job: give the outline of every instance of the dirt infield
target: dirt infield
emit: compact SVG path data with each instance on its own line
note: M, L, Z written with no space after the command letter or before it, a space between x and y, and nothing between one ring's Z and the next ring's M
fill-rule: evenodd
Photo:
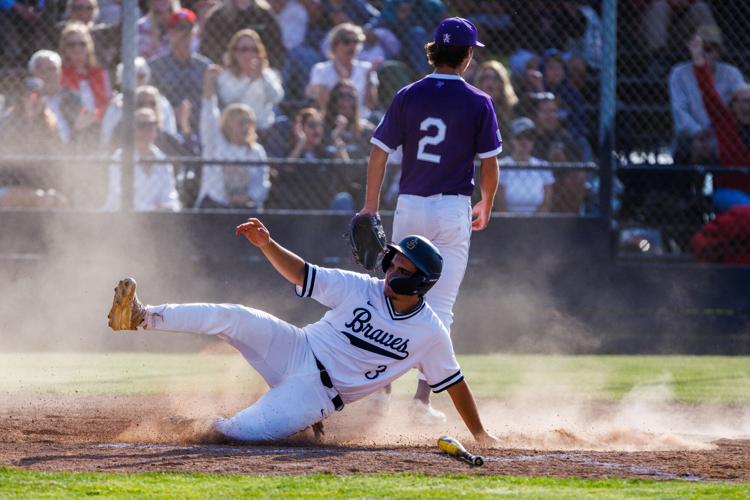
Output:
M475 468L440 453L434 445L437 436L432 429L393 429L393 422L401 422L400 418L374 423L363 407L354 405L326 421L326 435L320 443L308 431L287 442L267 445L194 444L195 433L180 434L164 430L175 422L165 419L174 414L174 407L163 396L103 398L99 397L23 396L3 394L0 404L0 465L47 471L103 471L116 472L161 471L193 471L232 474L306 474L320 472L343 474L374 472L420 472L430 474L459 473L505 475L573 477L612 477L658 479L750 481L750 439L718 439L714 436L664 436L620 428L598 435L597 440L563 428L553 429L542 435L529 435L518 432L499 433L507 448L480 451L487 461L482 468ZM456 436L471 444L458 423L453 422ZM607 406L601 404L591 412L606 416ZM362 437L362 429L370 429L367 437ZM724 412L737 410L725 407Z

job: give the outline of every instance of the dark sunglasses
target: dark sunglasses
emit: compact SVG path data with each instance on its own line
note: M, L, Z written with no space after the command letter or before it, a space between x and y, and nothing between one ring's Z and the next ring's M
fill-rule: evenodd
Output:
M707 53L719 53L720 51L720 46L716 44L708 44L704 45L704 51Z
M346 37L339 39L339 43L345 45L355 45L360 42L357 38L351 37Z
M142 130L155 128L157 126L157 122L153 121L136 121L135 125L137 129L141 129Z
M86 42L84 41L74 41L70 42L66 42L65 46L68 47L84 47L86 46Z

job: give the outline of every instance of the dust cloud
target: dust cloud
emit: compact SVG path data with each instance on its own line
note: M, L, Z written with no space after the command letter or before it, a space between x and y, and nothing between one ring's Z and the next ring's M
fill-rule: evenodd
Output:
M500 439L500 447L526 450L653 451L698 450L714 449L716 439L750 439L750 407L718 403L696 405L675 402L671 381L667 376L656 383L637 385L618 402L595 400L583 396L573 387L565 387L556 380L553 372L543 373L536 370L521 375L521 381L513 392L505 397L479 397L479 407L485 427ZM446 394L433 397L433 405L448 414L448 422L442 425L426 426L412 423L409 396L401 391L393 397L388 416L375 416L368 398L352 404L324 421L325 434L322 441L316 441L310 428L286 441L294 444L391 447L434 446L439 436L447 434L457 437L470 449L477 447ZM250 367L238 356L234 356L223 383L217 388L200 388L189 395L176 392L164 396L164 404L154 413L144 409L143 420L133 423L117 440L132 443L202 443L216 438L208 433L211 421L219 416L229 417L257 400L267 390L261 381L253 389L237 390L236 378L246 376Z

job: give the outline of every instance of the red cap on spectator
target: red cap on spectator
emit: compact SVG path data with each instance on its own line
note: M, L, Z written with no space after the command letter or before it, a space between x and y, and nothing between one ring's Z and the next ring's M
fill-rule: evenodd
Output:
M197 17L195 13L191 10L186 8L181 8L171 14L168 23L168 28L171 29L175 27L178 23L183 22L188 22L193 25L196 23Z

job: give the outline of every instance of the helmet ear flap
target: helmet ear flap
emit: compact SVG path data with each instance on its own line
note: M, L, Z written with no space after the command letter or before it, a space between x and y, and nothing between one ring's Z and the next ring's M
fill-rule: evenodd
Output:
M386 252L383 257L381 263L384 274L388 269L397 252L391 245L388 245Z

